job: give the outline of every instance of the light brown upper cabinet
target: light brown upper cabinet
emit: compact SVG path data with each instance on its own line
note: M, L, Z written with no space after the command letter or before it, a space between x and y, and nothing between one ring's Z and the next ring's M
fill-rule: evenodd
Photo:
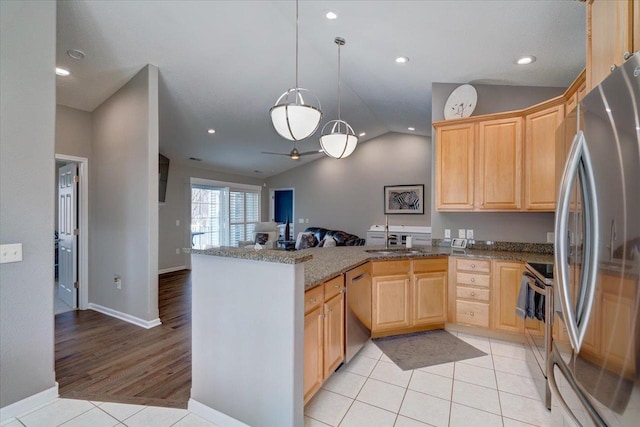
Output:
M625 61L624 57L625 53L631 53L640 49L640 11L640 0L590 0L587 5L587 89L590 90L608 76L613 65L618 66Z
M466 123L437 127L435 192L436 196L436 209L444 211L449 210L456 211L473 210L474 166L475 123Z
M535 211L554 211L556 198L556 163L555 159L556 145L556 131L564 117L564 105L560 104L526 115L525 120L525 144L524 209Z
M503 119L482 121L478 123L477 165L475 183L475 209L488 211L521 209L522 127L522 119L517 117Z

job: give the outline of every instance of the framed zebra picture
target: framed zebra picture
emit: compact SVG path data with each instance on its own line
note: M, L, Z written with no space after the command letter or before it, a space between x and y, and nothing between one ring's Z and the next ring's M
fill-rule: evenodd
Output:
M384 186L384 214L424 214L424 184L417 184L415 185L404 185Z

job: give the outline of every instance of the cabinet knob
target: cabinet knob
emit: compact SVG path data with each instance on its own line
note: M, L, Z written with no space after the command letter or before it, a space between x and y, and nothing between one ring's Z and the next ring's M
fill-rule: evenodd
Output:
M476 268L475 264L471 264L471 268L474 269Z
M471 294L471 296L475 296L475 292L472 291Z
M329 308L328 312L331 313L332 313L332 308Z
M474 312L470 312L470 316L473 317L474 316Z
M337 284L333 286L336 288L339 288L340 286L341 285Z
M614 64L612 64L610 68L611 73L612 72L616 70L615 69L618 67Z
M310 301L313 305L314 304L317 302L317 299L315 298L311 298Z
M627 51L623 54L623 57L625 61L629 59L632 55L631 52Z
M472 277L471 280L472 283L475 283L475 278Z

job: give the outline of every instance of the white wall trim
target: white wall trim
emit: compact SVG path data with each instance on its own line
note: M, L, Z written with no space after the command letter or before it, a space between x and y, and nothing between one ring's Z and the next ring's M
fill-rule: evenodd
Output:
M88 267L89 263L88 249L89 221L88 196L89 190L89 159L84 157L71 156L69 155L55 154L55 160L70 161L78 164L78 175L80 180L79 187L79 192L80 196L78 224L80 232L79 239L78 277L79 283L78 308L84 310L88 308L89 302L88 287L89 275L89 271Z
M183 265L184 266L179 266L162 269L158 270L158 274L162 274L174 272L183 270L187 269L187 267Z
M221 412L207 406L191 398L188 400L188 410L196 415L221 427L249 427L248 425Z
M154 319L150 321L145 320L116 310L93 303L89 303L88 308L106 315L116 318L146 329L150 329L156 326L162 325L159 318Z
M20 416L49 404L59 397L58 383L56 381L54 386L50 388L4 407L0 408L0 423L8 422L18 416Z

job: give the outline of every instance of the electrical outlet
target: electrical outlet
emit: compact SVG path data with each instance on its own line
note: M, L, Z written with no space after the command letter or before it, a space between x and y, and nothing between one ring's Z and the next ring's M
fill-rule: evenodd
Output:
M178 248L176 248L176 254L180 254L180 249Z
M444 238L446 239L450 239L451 237L451 230L449 229L444 229Z
M0 263L4 264L5 263L21 262L23 258L23 254L22 243L18 243L14 244L4 244L0 245Z
M176 226L180 226L180 221L178 218L176 221Z
M304 218L299 218L299 223L302 223L300 224L304 223Z
M466 230L464 229L460 229L459 228L458 233L459 238L464 239L466 238Z
M469 240L473 240L474 238L474 233L473 229L467 229L466 232L466 238Z
M546 239L547 239L547 243L554 243L555 239L555 233L553 232L547 232Z
M115 275L114 278L114 282L116 286L117 289L122 289L122 281L119 275Z

